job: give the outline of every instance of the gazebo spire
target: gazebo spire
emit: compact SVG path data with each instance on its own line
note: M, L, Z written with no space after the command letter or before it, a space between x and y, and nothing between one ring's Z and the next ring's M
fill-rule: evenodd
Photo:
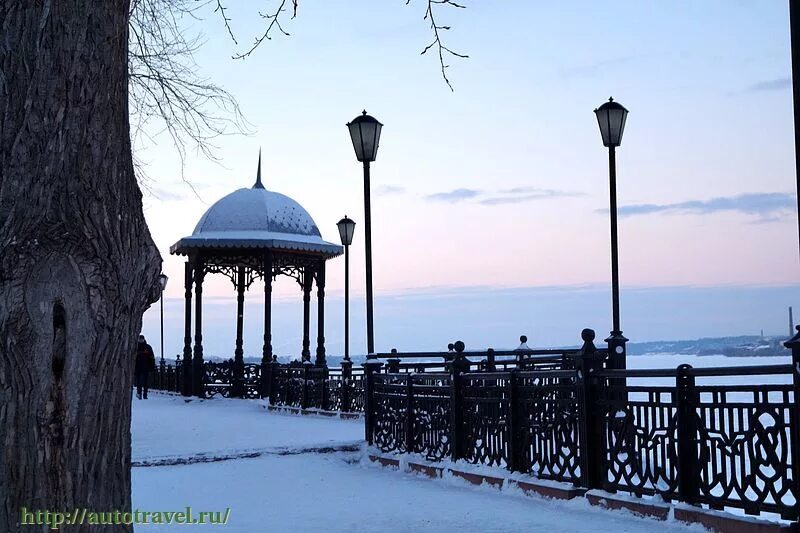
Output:
M261 149L259 148L258 164L257 171L257 176L256 181L253 187L255 189L265 189L265 188L262 183L261 176Z

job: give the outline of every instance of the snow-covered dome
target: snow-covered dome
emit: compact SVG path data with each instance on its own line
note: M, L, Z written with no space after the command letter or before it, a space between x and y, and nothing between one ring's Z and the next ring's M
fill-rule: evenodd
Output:
M254 186L253 188L241 188L227 195L216 202L207 210L194 229L193 236L198 236L233 231L237 232L248 231L278 233L320 237L320 232L310 215L299 203L285 195Z
M313 252L332 257L342 253L342 246L324 241L316 224L307 211L297 202L288 196L265 189L261 181L260 156L256 184L251 188L241 188L225 196L213 204L200 219L191 236L185 237L173 245L170 250L172 254L187 254L200 248L248 248L281 249Z

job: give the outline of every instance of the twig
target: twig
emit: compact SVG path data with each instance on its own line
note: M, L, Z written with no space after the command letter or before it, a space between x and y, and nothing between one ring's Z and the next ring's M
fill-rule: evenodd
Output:
M277 9L272 13L266 13L258 12L261 17L270 21L265 30L260 36L256 38L252 46L245 52L231 56L235 59L244 59L253 53L261 44L265 40L271 40L270 33L275 26L285 37L290 35L282 26L279 18L284 9L287 0L282 0ZM296 18L299 0L292 0L293 12L291 19Z
M450 67L445 62L445 55L448 54L455 57L465 59L470 56L456 52L443 43L439 32L451 30L451 26L439 25L435 22L433 4L446 5L464 10L467 7L450 0L427 0L427 8L423 20L429 20L434 36L434 40L422 50L421 55L425 54L436 45L440 63L441 71L444 80L452 92L454 90L452 85L446 74L446 69ZM407 6L411 0L407 0Z

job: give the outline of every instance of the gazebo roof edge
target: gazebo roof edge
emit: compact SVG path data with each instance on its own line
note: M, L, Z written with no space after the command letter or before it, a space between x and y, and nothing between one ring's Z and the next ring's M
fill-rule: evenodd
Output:
M170 247L170 253L174 255L188 255L193 252L224 249L239 250L245 249L258 250L271 250L279 252L301 252L316 255L323 255L327 260L343 254L343 247L318 238L310 242L306 242L302 240L277 238L235 238L225 237L213 238L198 236L189 236L181 239Z

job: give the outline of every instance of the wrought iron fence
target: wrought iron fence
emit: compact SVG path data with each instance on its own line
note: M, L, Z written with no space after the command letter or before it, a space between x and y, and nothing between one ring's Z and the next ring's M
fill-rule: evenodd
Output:
M268 367L264 384L265 388L265 397L269 397L270 405L294 407L304 409L316 409L325 411L358 412L363 411L364 376L362 368L353 369L351 363L344 362L341 368L316 367L312 364L286 365L274 363Z
M602 444L605 450L603 489L614 491L622 490L638 495L659 495L667 501L676 500L694 504L707 504L711 509L739 508L749 515L772 511L787 519L798 519L798 479L800 468L796 457L800 434L797 418L795 376L792 365L698 368L682 365L672 370L616 370L599 372L601 399L597 407L606 421ZM658 379L672 383L655 385L649 384Z
M362 368L353 368L352 363L343 363L341 368L318 367L308 364L280 364L274 361L267 364L243 363L238 367L234 360L219 362L204 362L203 367L201 397L210 398L214 397L269 398L272 405L346 412L362 412L364 404L364 373ZM160 365L153 374L152 389L181 393L187 393L183 362L179 357L174 365Z
M383 451L417 453L430 460L449 458L536 474L541 478L576 482L580 481L579 430L579 412L575 370L514 370L498 372L467 371L471 363L463 362L463 371L410 373L404 372L368 373L369 391L368 440ZM535 361L529 360L522 368L536 368ZM552 363L546 360L542 366L549 368Z
M366 440L385 452L416 453L434 462L445 458L498 467L579 486L707 506L713 509L738 508L748 514L775 513L790 521L800 519L800 334L786 344L792 351L792 365L695 368L685 364L673 369L632 370L608 368L610 350L594 348L592 330L585 330L581 350L463 351L463 343L456 352L384 353L357 368L347 361L339 368L316 367L310 364L247 364L237 368L233 361L203 364L203 396L267 397L272 405L329 411L364 412ZM181 360L174 365L161 365L154 376L154 388L182 392L187 381Z
M385 452L420 454L430 461L449 459L494 466L585 487L705 505L713 509L738 508L751 515L775 513L788 520L800 519L800 395L800 334L792 342L794 365L700 368L682 365L675 369L633 370L607 368L609 350L597 350L587 330L582 351L528 355L516 361L469 361L465 352L454 354L447 364L422 363L395 353L385 367L377 360L366 366L366 434L368 442Z
M163 363L156 367L156 369L150 374L149 388L153 390L159 390L169 392L181 392L181 379L180 364L174 365Z

